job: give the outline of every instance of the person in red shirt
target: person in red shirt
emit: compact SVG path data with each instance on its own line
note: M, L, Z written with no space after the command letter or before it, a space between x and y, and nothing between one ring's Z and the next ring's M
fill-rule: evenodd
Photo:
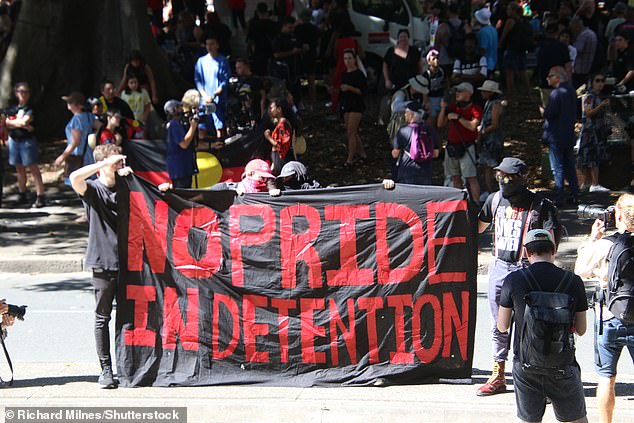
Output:
M450 178L454 187L463 189L463 178L465 178L472 198L475 202L479 202L480 190L477 174L475 143L478 137L477 129L482 119L482 108L472 102L473 86L467 82L462 82L455 87L456 93L455 102L448 105L444 98L441 102L441 108L438 118L438 127L442 128L448 125L447 143L444 162L445 177Z
M111 109L106 112L107 120L106 126L101 130L99 137L98 144L101 145L106 144L110 144L121 145L122 141L122 137L117 131L120 125L121 119L121 114L117 110Z

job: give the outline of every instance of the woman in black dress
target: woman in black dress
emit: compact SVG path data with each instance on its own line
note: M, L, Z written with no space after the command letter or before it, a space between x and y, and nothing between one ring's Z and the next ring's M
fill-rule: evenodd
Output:
M340 98L342 110L348 138L348 155L343 167L351 167L356 156L361 158L361 162L365 161L367 157L362 144L358 131L363 112L365 110L364 97L367 85L367 80L365 74L358 68L357 61L357 52L353 49L345 49L343 57L346 70L343 76L340 88L341 95Z

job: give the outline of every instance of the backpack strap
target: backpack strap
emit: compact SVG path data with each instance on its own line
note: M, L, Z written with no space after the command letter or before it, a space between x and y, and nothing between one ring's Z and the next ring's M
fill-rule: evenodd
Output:
M528 283L528 284L530 291L543 291L540 284L534 276L533 272L531 271L530 267L526 267L525 272L521 272L526 274L525 278Z
M558 286L556 287L555 292L565 292L569 287L573 279L573 274L572 272L564 271L564 275Z

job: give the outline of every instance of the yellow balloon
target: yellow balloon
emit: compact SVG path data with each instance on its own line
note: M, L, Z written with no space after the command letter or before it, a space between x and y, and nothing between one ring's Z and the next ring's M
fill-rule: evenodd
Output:
M222 175L222 166L216 157L212 154L208 152L197 152L196 155L197 164L199 171L197 176L198 184L198 188L208 188L219 182Z

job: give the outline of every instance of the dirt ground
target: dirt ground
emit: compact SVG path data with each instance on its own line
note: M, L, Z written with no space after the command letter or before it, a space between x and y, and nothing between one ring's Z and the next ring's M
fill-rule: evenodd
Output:
M326 99L324 94L311 109L300 112L304 123L304 134L308 145L307 152L301 159L309 168L317 180L323 185L353 185L380 182L383 178L390 177L391 149L385 127L377 124L378 96L370 96L367 101L368 107L361 124L360 134L368 156L366 163L349 169L343 167L346 158L347 140L342 120L330 115L325 105ZM550 180L542 177L542 155L546 150L540 143L542 121L537 107L538 95L534 92L518 105L505 108L502 125L505 141L505 154L519 157L526 161L530 169L530 180L533 187L548 187ZM62 168L54 165L54 160L63 149L65 144L64 140L41 141L41 169L45 183L48 187L63 188ZM14 170L8 167L5 171L4 181L5 191L11 193L17 190ZM435 160L433 165L434 171L434 184L441 184L443 180L441 160ZM5 146L3 156L6 161L7 153Z

